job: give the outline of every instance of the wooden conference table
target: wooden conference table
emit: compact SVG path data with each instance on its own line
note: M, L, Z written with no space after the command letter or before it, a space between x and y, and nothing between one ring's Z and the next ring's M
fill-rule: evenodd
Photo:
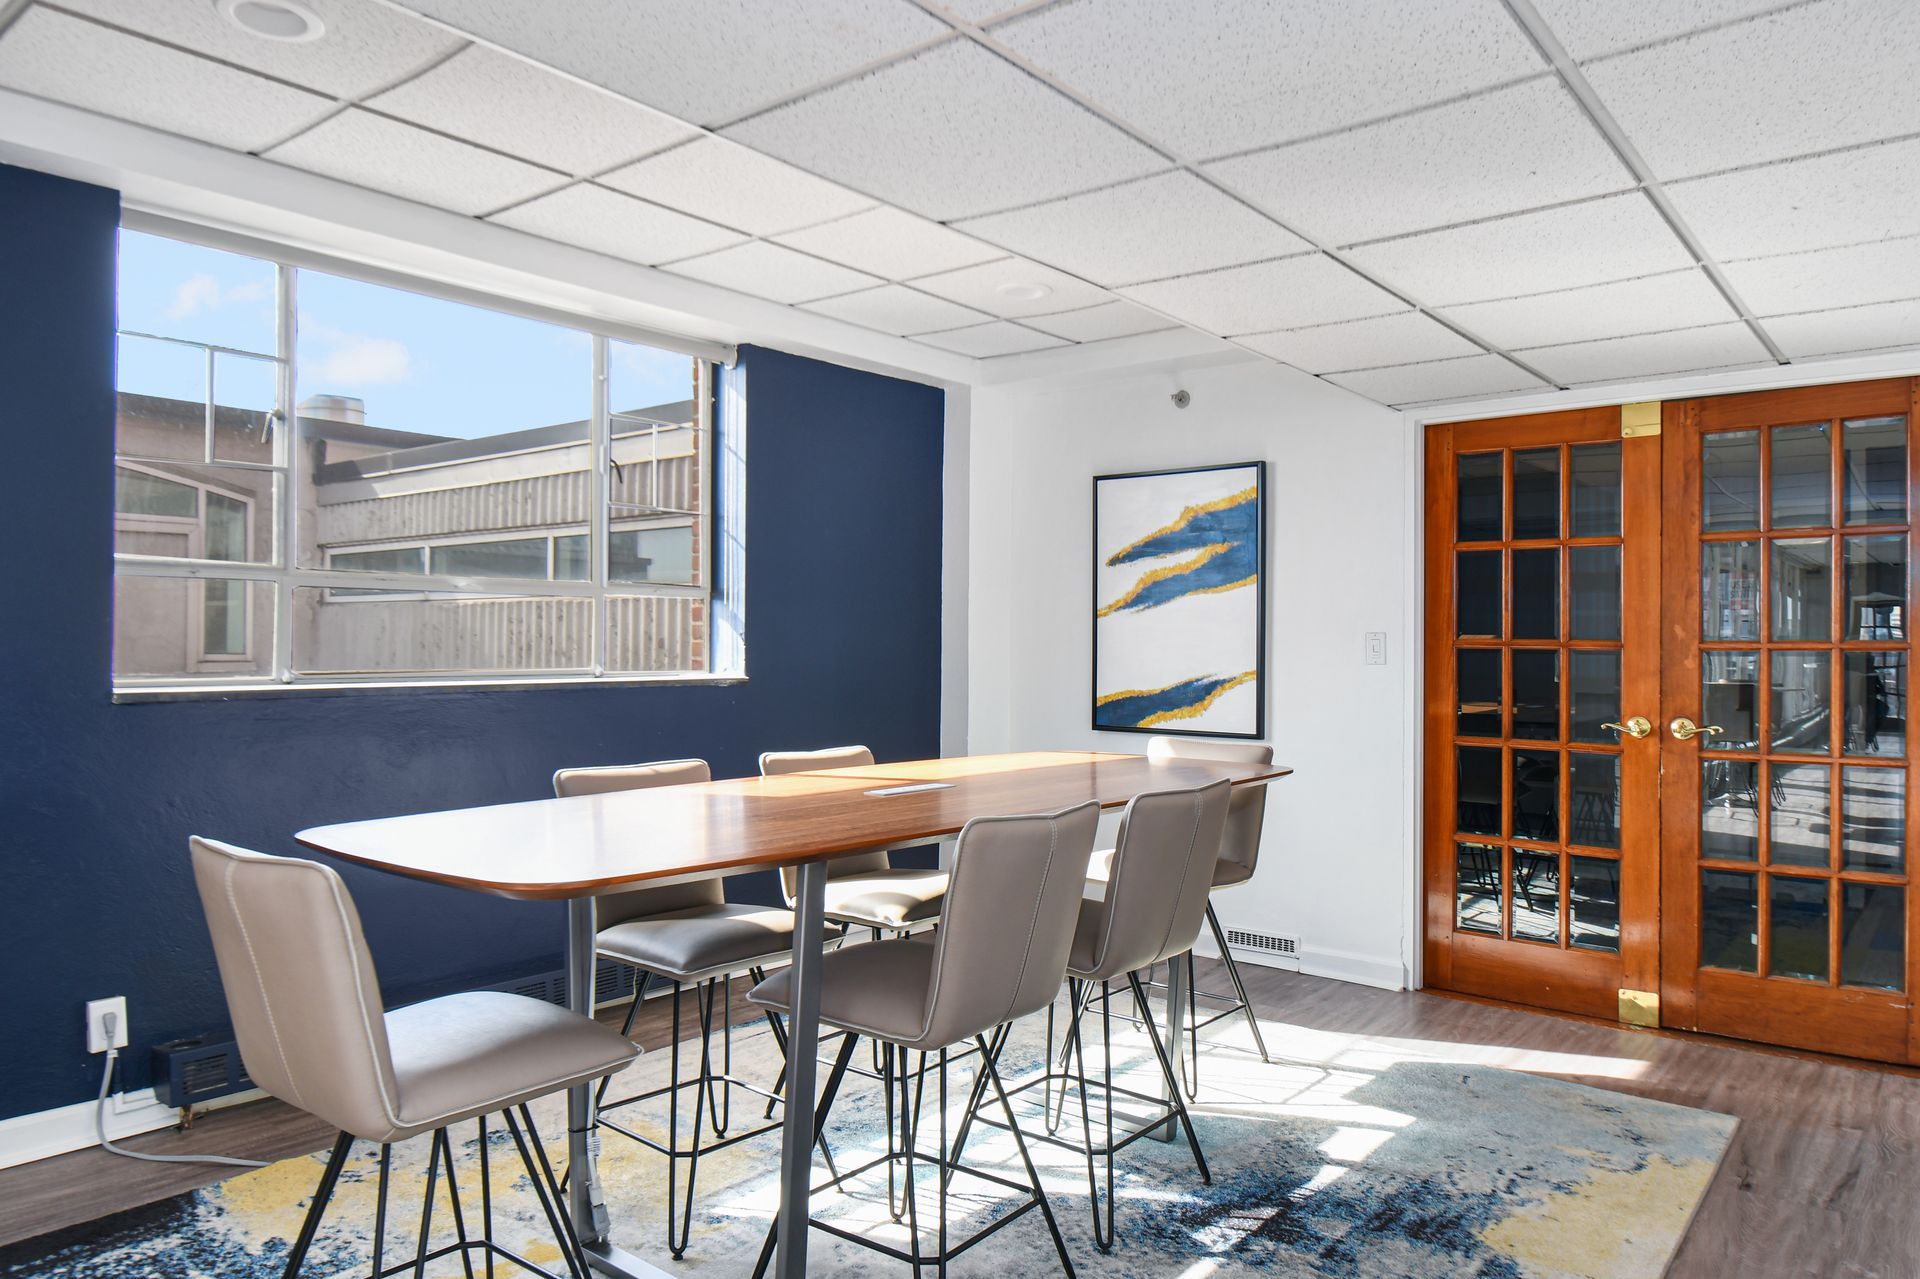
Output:
M639 887L791 866L798 869L792 1013L789 1030L789 1097L815 1097L825 866L837 856L952 836L973 817L1051 811L1092 800L1111 809L1146 791L1201 786L1219 780L1248 784L1284 777L1291 769L1192 759L1151 763L1139 755L1039 752L894 763L419 814L312 828L296 836L305 847L391 873L515 899L568 901L568 1002L573 1011L592 1016L597 896ZM591 1091L581 1086L569 1094L569 1210L595 1267L613 1276L655 1276L663 1273L614 1245L596 1166ZM777 1275L797 1279L806 1272L813 1107L803 1104L784 1107ZM1178 1053L1182 997L1177 979L1169 984L1169 1045Z

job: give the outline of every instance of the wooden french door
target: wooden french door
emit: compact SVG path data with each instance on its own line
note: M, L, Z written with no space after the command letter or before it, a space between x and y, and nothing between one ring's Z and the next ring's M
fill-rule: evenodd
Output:
M1912 443L1918 381L1902 379L1668 403L1626 439L1618 407L1433 427L1428 436L1425 966L1428 985L1548 1007L1885 1060L1920 1061L1911 991L1920 977L1913 937L1920 910L1909 884L1907 834L1920 820L1906 721L1920 452Z
M1662 848L1662 1024L1882 1060L1913 1060L1913 903L1906 845L1915 823L1907 717L1914 483L1913 384L1903 379L1670 403L1662 413L1667 520L1663 579Z
M1651 990L1658 973L1658 744L1648 727L1658 702L1658 593L1661 510L1659 439L1622 439L1619 410L1591 410L1434 427L1429 433L1427 479L1426 921L1425 972L1428 985L1600 1016L1616 1016L1623 989Z

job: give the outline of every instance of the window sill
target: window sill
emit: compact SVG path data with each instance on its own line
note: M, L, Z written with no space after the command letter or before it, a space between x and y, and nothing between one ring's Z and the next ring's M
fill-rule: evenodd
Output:
M466 691L514 691L547 688L568 688L674 686L729 686L747 683L745 673L668 673L607 676L569 676L485 679L466 678L450 679L305 681L292 683L266 682L201 682L114 687L111 700L115 705L161 702L238 700L293 697L356 695L367 693L409 694Z

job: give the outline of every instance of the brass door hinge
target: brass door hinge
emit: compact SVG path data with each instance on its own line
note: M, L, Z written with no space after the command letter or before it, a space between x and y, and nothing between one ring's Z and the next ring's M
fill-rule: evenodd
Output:
M1660 1024L1659 1010L1660 998L1657 992L1634 990L1621 987L1618 991L1618 1020L1624 1024L1647 1028L1658 1028Z
M1622 439L1657 436L1661 434L1662 401L1649 401L1625 404L1620 408L1621 435Z

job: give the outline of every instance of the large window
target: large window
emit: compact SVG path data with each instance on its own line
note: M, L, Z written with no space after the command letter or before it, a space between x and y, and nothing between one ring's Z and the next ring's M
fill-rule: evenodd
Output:
M127 229L120 241L114 674L117 689L239 684L629 678L710 672L711 367L701 360L591 332Z

